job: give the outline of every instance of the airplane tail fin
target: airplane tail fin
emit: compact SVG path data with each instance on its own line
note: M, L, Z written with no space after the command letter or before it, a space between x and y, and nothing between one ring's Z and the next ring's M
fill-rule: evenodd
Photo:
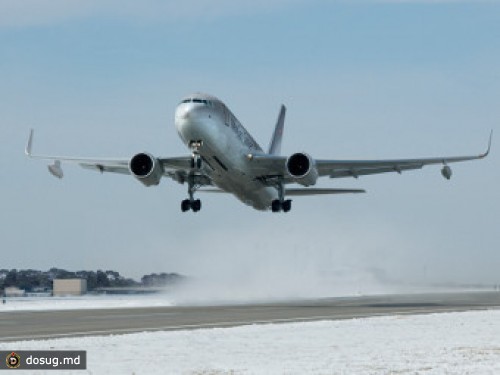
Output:
M32 148L34 131L35 130L31 129L30 130L29 138L25 149L25 154L29 157L33 156L32 155Z
M286 109L286 107L282 104L280 111L276 124L275 128L269 147L268 154L273 155L279 155L281 151L281 146L284 128L284 124Z

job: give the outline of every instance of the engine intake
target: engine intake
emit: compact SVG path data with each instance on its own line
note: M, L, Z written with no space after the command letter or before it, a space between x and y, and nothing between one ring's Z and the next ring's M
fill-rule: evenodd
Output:
M132 175L142 183L146 186L158 185L163 175L163 169L159 161L151 155L146 153L139 153L132 157L129 164L129 168Z
M289 174L296 182L304 186L308 186L315 185L318 178L318 172L314 160L308 154L302 153L295 153L288 158L286 163L286 167Z

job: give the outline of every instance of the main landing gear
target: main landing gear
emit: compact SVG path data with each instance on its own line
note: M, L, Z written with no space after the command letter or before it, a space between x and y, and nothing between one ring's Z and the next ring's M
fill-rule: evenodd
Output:
M278 193L279 195L279 199L273 200L271 203L271 208L272 212L278 212L282 211L286 213L290 211L291 209L291 205L292 201L288 199L289 200L284 200L284 188L283 183L284 182L280 181L277 184Z
M194 194L196 190L201 186L196 183L196 177L195 172L199 171L202 167L202 161L201 157L199 153L199 149L202 145L202 141L191 141L190 146L192 151L191 168L191 172L187 178L189 199L186 199L181 202L181 208L182 212L185 212L191 210L194 212L200 211L202 206L200 199L194 199Z
M198 212L201 208L201 201L198 199L194 200L186 199L181 202L181 208L182 212L185 212L191 209L194 212Z
M273 200L271 204L271 208L272 212L278 212L282 211L286 213L290 211L291 209L291 205L292 201L288 199L288 200L281 201L278 199L274 200Z

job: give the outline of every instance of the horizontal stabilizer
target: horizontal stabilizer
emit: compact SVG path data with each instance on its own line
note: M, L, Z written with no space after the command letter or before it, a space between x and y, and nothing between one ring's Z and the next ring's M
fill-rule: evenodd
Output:
M366 193L366 191L362 189L340 189L318 188L298 188L296 189L286 189L285 194L287 196L302 196L317 195L338 194L361 193Z

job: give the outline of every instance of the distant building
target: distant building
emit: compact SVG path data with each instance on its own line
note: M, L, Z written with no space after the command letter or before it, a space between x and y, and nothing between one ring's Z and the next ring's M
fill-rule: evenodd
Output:
M53 279L53 296L77 295L81 295L87 292L87 279Z
M25 295L25 291L17 287L5 287L3 296L4 295L6 297L22 297Z

